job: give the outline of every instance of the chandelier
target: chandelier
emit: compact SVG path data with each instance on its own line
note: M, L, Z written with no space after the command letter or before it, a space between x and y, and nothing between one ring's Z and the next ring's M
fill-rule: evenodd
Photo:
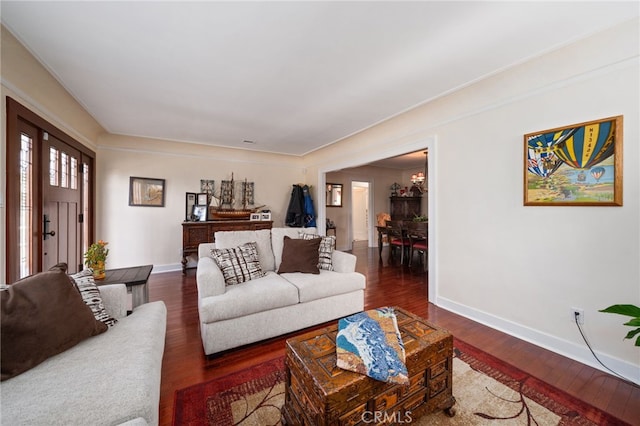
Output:
M411 182L416 185L419 185L425 182L425 176L423 172L418 172L417 174L413 174L411 177Z
M420 171L416 173L412 174L410 180L413 185L412 189L415 189L418 194L422 194L422 193L426 192L427 188L426 176L428 168L428 160L427 151L425 151L425 162L424 171Z

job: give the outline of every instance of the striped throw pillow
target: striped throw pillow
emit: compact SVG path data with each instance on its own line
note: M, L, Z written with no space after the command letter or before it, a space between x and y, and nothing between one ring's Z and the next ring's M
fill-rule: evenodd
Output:
M232 285L241 283L265 276L259 261L257 246L256 242L248 242L237 247L221 249L212 249L211 252L212 257L216 262L223 274L226 285Z
M90 269L86 269L70 276L81 295L83 300L91 309L96 319L111 327L117 323L117 319L111 317L106 311L103 304L100 292L93 278L93 271Z
M333 271L334 269L332 263L332 254L335 248L336 242L336 236L320 236L316 234L311 234L302 232L299 234L301 239L310 240L316 238L322 238L318 251L319 253L319 259L318 268L324 270Z

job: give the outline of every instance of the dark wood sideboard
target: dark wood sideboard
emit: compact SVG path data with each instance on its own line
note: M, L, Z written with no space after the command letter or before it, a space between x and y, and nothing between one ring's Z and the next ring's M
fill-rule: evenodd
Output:
M187 256L198 253L198 246L202 243L210 243L215 242L214 234L218 231L237 231L250 230L271 229L274 221L225 220L218 220L214 221L194 222L182 222L183 231L182 266L183 274L186 274L188 260Z
M412 220L416 216L421 216L421 209L422 197L407 197L399 196L395 197L393 195L390 199L390 215L392 220Z

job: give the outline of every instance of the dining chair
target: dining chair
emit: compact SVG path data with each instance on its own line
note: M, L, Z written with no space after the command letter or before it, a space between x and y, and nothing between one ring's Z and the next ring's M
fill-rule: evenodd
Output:
M393 260L394 251L400 249L400 264L404 264L405 252L406 250L408 256L410 249L410 241L403 227L403 221L393 220L388 220L386 223L386 227L390 250L390 256Z
M423 270L427 270L428 265L427 262L428 245L427 241L428 237L428 222L412 222L405 223L405 230L410 242L409 259L409 265L410 267L416 251L420 254L423 265Z

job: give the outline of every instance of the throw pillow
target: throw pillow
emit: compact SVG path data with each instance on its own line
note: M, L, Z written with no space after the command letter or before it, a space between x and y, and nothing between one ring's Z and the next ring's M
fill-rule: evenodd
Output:
M108 327L103 323L95 319L91 310L85 303L65 271L58 269L35 274L10 285L7 289L0 291L0 346L1 380L6 380L32 368L49 358L70 348L90 337L106 331Z
M409 384L408 372L405 363L405 351L401 335L398 328L397 321L393 308L384 307L355 314L339 320L336 341L336 364L339 368L360 373L381 381L406 385Z
M254 231L219 231L215 232L215 247L219 249L229 248L233 248L249 242L255 242L261 267L263 271L276 271L275 263L271 239L271 229L262 229Z
M288 236L293 239L298 238L301 231L308 233L316 234L317 232L316 228L312 227L305 228L303 229L286 227L282 228L276 227L271 229L271 233L272 245L274 255L275 263L275 270L278 270L282 259L282 253L284 245L284 236Z
M221 249L212 249L211 254L223 274L226 285L232 285L241 283L264 276L265 274L262 270L258 255L257 246L256 242L248 242L237 247Z
M318 268L324 270L333 271L332 259L332 255L335 248L336 242L336 236L324 236L322 237L316 234L300 233L300 238L308 240L316 238L322 238L319 248L319 257Z
M318 250L322 238L316 238L309 240L299 239L295 239L285 236L281 262L277 274L299 272L306 273L319 274L318 263L319 257Z
M113 318L107 313L102 300L100 292L94 280L92 269L86 269L70 276L81 295L83 300L91 309L96 319L103 322L110 327L117 323L117 319Z

